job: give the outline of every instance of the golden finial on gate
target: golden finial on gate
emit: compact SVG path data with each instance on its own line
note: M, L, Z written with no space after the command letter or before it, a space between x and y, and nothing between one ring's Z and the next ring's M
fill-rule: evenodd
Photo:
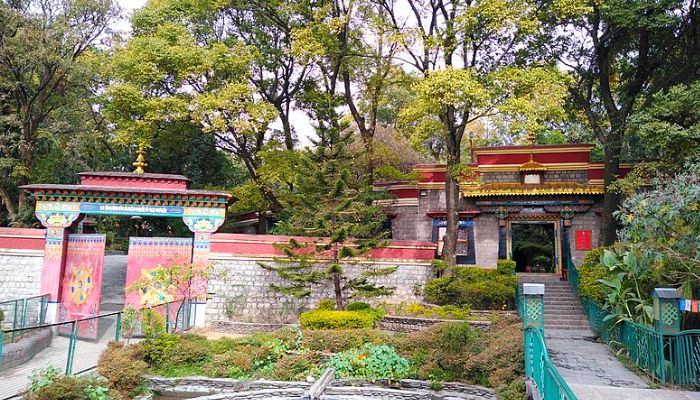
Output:
M139 175L143 175L145 171L144 168L145 167L149 165L145 162L145 157L144 155L145 153L142 146L139 146L139 150L137 152L137 157L135 161L135 162L131 164L137 168L133 171L134 174Z

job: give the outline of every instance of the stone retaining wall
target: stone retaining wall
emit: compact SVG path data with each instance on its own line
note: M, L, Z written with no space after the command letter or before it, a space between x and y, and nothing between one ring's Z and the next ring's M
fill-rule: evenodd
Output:
M215 264L214 270L209 279L208 287L209 297L207 301L206 314L206 322L231 320L261 323L285 323L296 322L300 313L315 307L319 300L334 297L329 285L317 287L313 296L305 299L299 299L279 294L269 289L271 284L286 284L274 272L263 269L259 264L276 265L273 260L245 259L218 259L213 255L212 260ZM386 301L391 303L410 302L419 302L423 299L416 295L429 279L435 277L435 271L429 264L406 260L389 261L389 260L373 263L365 262L343 266L349 277L354 277L369 269L398 266L398 271L388 276L374 278L376 284L397 288L393 295L374 299L372 301Z
M245 381L199 377L167 378L150 376L145 378L146 385L157 394L170 396L179 395L203 395L198 400L238 400L280 398L301 399L306 397L311 384L307 382L286 382L261 380L257 381ZM354 380L332 380L322 393L319 399L330 400L343 399L374 398L404 400L420 400L430 398L435 400L444 399L496 400L495 390L484 387L453 382L441 383L438 391L432 389L433 384L427 381L405 380L391 383L385 380L374 382L352 379Z
M229 321L215 320L210 323L210 327L216 331L234 334L252 334L262 332L272 332L285 327L299 327L298 324L268 323L270 324L262 323L253 323L234 321Z
M395 316L387 316L379 323L379 329L395 332L411 332L424 330L436 324L449 322L452 323L463 323L463 320L455 320L435 319ZM467 321L472 328L488 331L491 326L491 321Z
M31 335L21 338L17 342L4 344L2 348L2 358L0 362L0 370L12 368L25 364L41 351L50 346L54 334L50 328L40 329L30 331Z
M35 254L11 254L0 249L0 275L2 279L0 283L0 301L24 298L40 294L41 286L41 280L43 265L43 252L38 252Z

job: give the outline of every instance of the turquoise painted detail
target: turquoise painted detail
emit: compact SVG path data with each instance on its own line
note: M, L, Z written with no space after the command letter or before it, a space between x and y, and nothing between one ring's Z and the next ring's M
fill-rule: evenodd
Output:
M525 367L526 375L536 386L539 396L543 400L577 400L571 389L556 368L549 358L543 335L540 329L532 326L525 327L524 335L525 351Z

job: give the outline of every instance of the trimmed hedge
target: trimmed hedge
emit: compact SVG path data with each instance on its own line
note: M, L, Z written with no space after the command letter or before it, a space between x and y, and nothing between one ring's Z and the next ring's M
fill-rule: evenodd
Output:
M597 281L600 279L609 279L610 271L601 264L601 257L605 249L604 247L599 247L593 249L587 253L584 257L583 263L578 267L579 277L579 293L580 297L589 299L599 304L603 304L606 296L603 289L604 285Z
M516 266L516 262L512 260L498 259L497 264L496 270L499 274L506 275L513 275L515 274Z
M318 310L301 313L300 320L301 326L306 329L345 329L372 328L375 323L375 318L372 313L357 311Z
M513 309L515 305L515 293L517 285L517 278L511 274L501 273L497 270L487 270L477 267L458 267L453 270L453 275L429 280L426 284L424 293L427 301L440 305L451 305L462 306L467 305L473 309L489 309L494 310ZM502 268L500 272L506 272L507 268Z

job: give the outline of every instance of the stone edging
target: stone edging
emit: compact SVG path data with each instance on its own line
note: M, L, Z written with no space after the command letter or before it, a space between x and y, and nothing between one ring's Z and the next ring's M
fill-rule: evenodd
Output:
M473 328L486 331L490 330L491 325L491 321L469 321L459 320L437 319L410 317L396 316L387 316L379 323L379 329L396 332L411 332L424 330L436 324L443 323L461 323L466 322Z
M278 398L302 398L309 395L309 390L312 385L308 382L289 382L260 380L256 381L246 381L200 377L170 378L149 376L144 379L151 390L162 395L201 395L198 400L240 400ZM335 380L331 377L324 387L323 392L316 397L323 400L330 400L353 397L372 397L386 399L409 400L459 398L465 399L496 400L495 390L484 387L453 382L441 383L438 391L431 389L435 384L427 381L411 380L407 379L396 382L382 380L375 382L357 379Z
M9 343L2 346L2 356L0 364L0 370L16 367L25 364L41 351L50 346L53 338L53 331L49 328L32 330L31 336L25 337L14 343Z
M208 326L213 329L222 332L234 334L250 334L262 332L271 332L286 327L299 327L299 324L271 323L254 323L234 321L215 320Z

